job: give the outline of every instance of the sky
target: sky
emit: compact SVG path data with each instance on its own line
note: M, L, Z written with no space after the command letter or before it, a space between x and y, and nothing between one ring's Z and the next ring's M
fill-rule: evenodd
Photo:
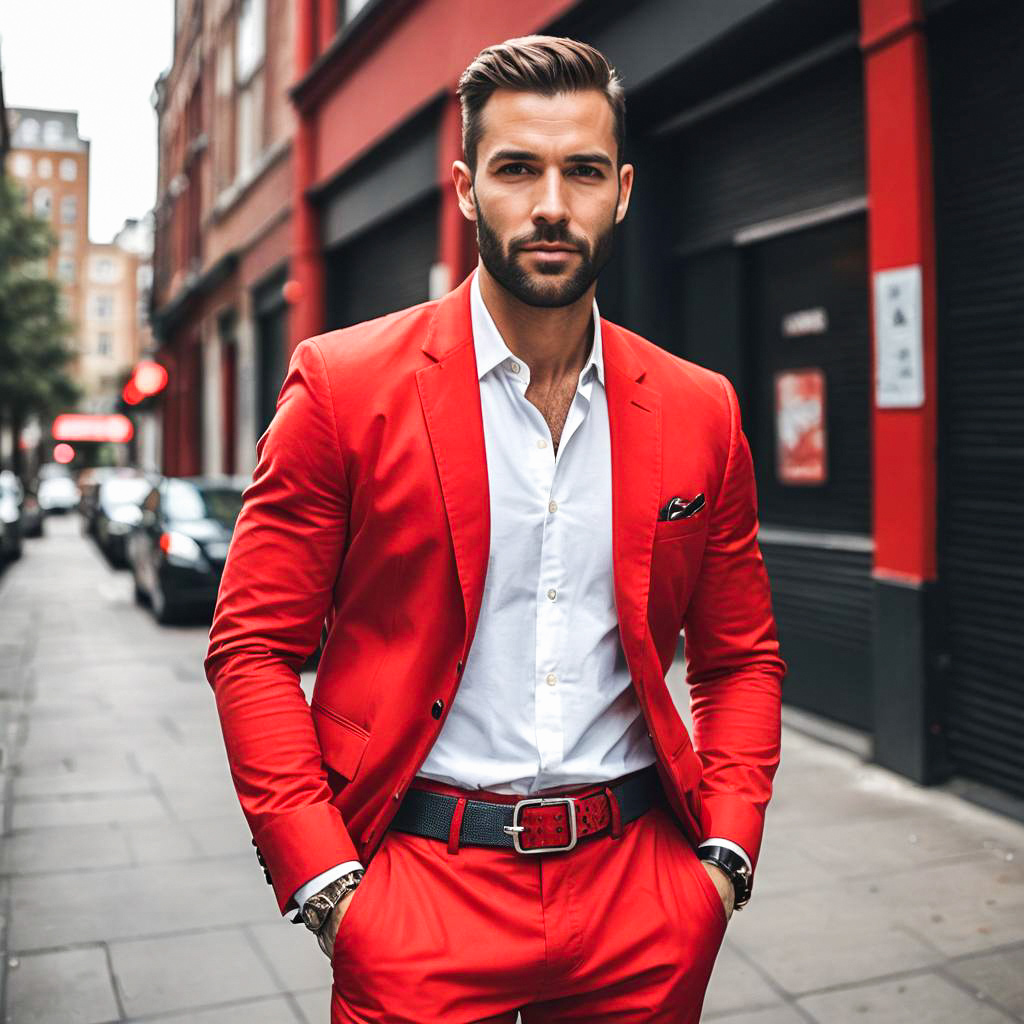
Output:
M157 152L156 116L150 101L156 78L171 64L173 39L173 0L0 0L0 56L6 105L79 111L79 134L91 142L89 237L96 242L109 242L127 218L139 218L153 206L156 196Z

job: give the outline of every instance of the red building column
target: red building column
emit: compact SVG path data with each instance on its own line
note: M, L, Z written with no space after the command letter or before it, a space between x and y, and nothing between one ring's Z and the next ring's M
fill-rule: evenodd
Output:
M944 774L935 666L936 492L937 461L935 252L931 129L926 40L921 0L861 0L861 44L864 60L865 103L869 213L869 263L873 304L875 275L882 271L913 266L920 267L924 402L916 408L880 408L873 400L873 508L875 551L875 760L920 781L934 781ZM876 358L878 339L872 338Z
M299 106L297 110L297 124L293 147L293 185L292 238L289 287L286 296L290 304L289 327L289 353L303 340L322 331L324 310L323 291L323 263L316 212L308 198L308 190L315 180L316 114ZM323 0L300 0L296 11L295 78L299 79L308 71L317 56L319 15Z

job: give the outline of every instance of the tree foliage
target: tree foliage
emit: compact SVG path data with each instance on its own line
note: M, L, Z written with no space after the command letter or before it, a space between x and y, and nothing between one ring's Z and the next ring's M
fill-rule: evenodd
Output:
M0 173L0 418L17 423L33 412L42 418L73 408L79 397L78 389L68 372L72 355L68 343L70 326L60 313L58 284L46 274L47 260L56 241L47 223L32 215L16 185Z

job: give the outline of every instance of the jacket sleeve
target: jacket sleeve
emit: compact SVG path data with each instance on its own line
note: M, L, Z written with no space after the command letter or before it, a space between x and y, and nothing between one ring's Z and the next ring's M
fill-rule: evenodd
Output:
M299 671L317 643L340 568L346 539L349 492L325 361L315 340L309 339L295 348L272 422L257 444L257 464L235 527L219 590L204 668L214 692L234 786L283 913L293 906L292 894L313 877L339 863L359 857L339 812L330 802L331 795L311 714L300 686Z
M729 410L730 441L722 483L714 506L702 565L684 620L686 676L690 689L695 749L704 767L701 788L704 836L723 836L742 846L756 866L764 824L764 818L780 756L781 683L787 668L780 655L769 584L757 539L758 524L756 488L750 448L742 428L736 393L727 378L720 377Z

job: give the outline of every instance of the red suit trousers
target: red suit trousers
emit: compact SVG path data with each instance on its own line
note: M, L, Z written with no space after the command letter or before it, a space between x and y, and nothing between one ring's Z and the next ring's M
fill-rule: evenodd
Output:
M524 1024L699 1022L705 991L728 923L719 893L667 804L660 803L623 827L617 839L608 832L584 838L570 851L525 855L509 849L449 843L391 829L386 833L344 915L334 947L331 1023L429 1024L514 1023L519 1012ZM413 787L479 799L480 793L416 778Z

